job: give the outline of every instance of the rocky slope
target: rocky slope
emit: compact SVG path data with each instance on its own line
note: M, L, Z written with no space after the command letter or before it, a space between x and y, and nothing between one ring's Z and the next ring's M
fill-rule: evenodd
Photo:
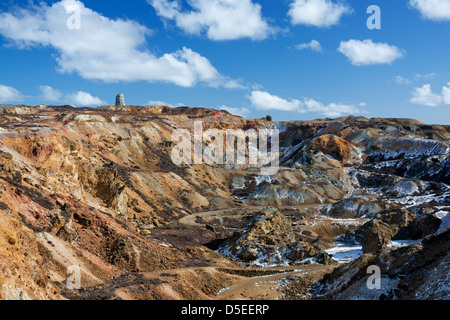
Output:
M450 209L450 167L449 152L450 128L406 119L368 119L356 117L275 123L262 119L246 120L223 111L221 116L212 116L213 110L200 108L138 107L103 107L94 109L39 105L35 106L0 106L0 299L212 299L233 297L275 299L331 298L332 292L342 299L362 296L355 286L364 281L363 269L371 263L379 264L385 278L399 278L382 297L424 299L448 294L448 277L443 270L448 264L444 242ZM203 130L217 129L225 134L227 129L280 129L280 168L275 175L263 176L258 169L246 166L175 165L170 157L173 147L172 134L177 128L193 132L193 121L202 121ZM69 290L66 284L72 266L79 266L81 273L81 290ZM249 278L268 275L273 277L264 292L256 290L261 283ZM425 274L433 279L420 286L417 278ZM408 267L390 270L406 258ZM418 285L402 291L412 281ZM373 299L382 296L371 293Z
M259 211L247 224L243 226L244 231L228 239L226 243L222 245L218 252L226 256L229 256L259 266L273 266L297 264L309 259L324 264L328 264L331 260L330 256L317 245L303 241L297 241L296 237L293 231L291 223L286 217L274 208Z

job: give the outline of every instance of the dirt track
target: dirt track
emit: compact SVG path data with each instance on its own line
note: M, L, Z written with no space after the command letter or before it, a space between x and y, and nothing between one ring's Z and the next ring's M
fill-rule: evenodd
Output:
M195 268L184 268L145 273L142 274L143 278L149 281L156 279L165 279L164 283L160 285L158 289L164 296L176 299L187 299L180 290L180 284L186 289L196 287L196 288L206 275L212 279L210 285L211 292L207 295L199 291L200 298L204 299L231 300L277 300L284 299L283 292L283 284L288 282L306 278L311 282L319 280L325 273L330 272L336 266L327 266L316 264L311 265L288 267L280 267L260 269L240 268L207 267ZM121 290L115 294L126 298L126 291ZM222 279L223 287L215 280Z
M246 214L252 212L256 212L265 208L266 207L260 206L255 206L253 207L245 207L233 208L223 209L212 211L203 212L190 215L184 217L179 220L179 223L191 226L204 227L204 225L196 222L197 219L202 218L206 220L209 218L215 219L214 218L221 220L225 214L237 212L239 216L243 215L243 210ZM234 216L233 214L230 216Z
M311 279L319 279L326 273L331 271L334 267L316 264L311 265L285 268L279 268L263 269L267 271L281 272L271 275L267 275L252 277L238 282L227 288L225 288L217 295L218 299L225 300L276 300L283 299L282 280L295 279L306 275Z

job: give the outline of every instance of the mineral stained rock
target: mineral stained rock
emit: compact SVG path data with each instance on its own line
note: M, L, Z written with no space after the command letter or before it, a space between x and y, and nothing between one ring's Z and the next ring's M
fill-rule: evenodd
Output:
M370 298L448 298L448 274L443 271L448 264L448 235L450 204L449 173L450 127L428 125L409 119L368 119L360 117L283 122L241 118L225 111L202 108L155 106L126 106L122 100L119 106L106 106L94 109L65 106L28 106L0 105L0 299L185 299L248 298L283 299L288 291L290 297L332 297L344 299L361 296L367 267L376 263L388 281L386 290ZM195 121L201 121L203 130L215 129L226 135L227 130L245 130L278 129L280 136L280 166L274 175L262 175L259 169L246 164L224 165L176 165L170 157L177 142L171 139L175 129L193 133ZM79 268L81 289L71 290L66 283L75 267ZM256 282L252 276L269 276Z
M244 226L244 231L229 239L226 244L219 249L219 253L261 266L288 265L298 263L310 258L320 263L329 263L332 259L316 245L301 241L297 241L291 225L290 221L274 208L270 208L261 211L256 214L249 223Z

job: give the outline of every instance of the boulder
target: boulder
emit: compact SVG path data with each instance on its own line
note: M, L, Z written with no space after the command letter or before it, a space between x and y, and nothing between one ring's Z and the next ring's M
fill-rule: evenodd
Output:
M393 239L398 240L414 239L417 238L414 230L413 223L417 217L412 213L405 209L400 210L396 211L386 214L381 217L382 221L389 225L393 233Z
M362 249L364 253L368 253L373 252L380 251L387 247L391 240L395 234L389 225L378 219L374 219L366 223L356 230L355 235L356 240L362 245Z
M333 217L344 218L373 218L379 213L383 210L380 204L373 200L369 200L362 198L349 198L339 201L333 205L331 207L327 214Z
M416 183L412 181L406 180L400 180L392 186L387 189L386 193L389 195L396 197L400 197L411 196L416 195L420 193L420 190Z

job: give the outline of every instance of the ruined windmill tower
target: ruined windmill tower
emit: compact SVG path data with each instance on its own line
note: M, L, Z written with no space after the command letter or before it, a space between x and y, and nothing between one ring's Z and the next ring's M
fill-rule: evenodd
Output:
M125 101L124 96L123 94L119 94L116 96L116 100L115 105L116 107L120 107L125 106Z

